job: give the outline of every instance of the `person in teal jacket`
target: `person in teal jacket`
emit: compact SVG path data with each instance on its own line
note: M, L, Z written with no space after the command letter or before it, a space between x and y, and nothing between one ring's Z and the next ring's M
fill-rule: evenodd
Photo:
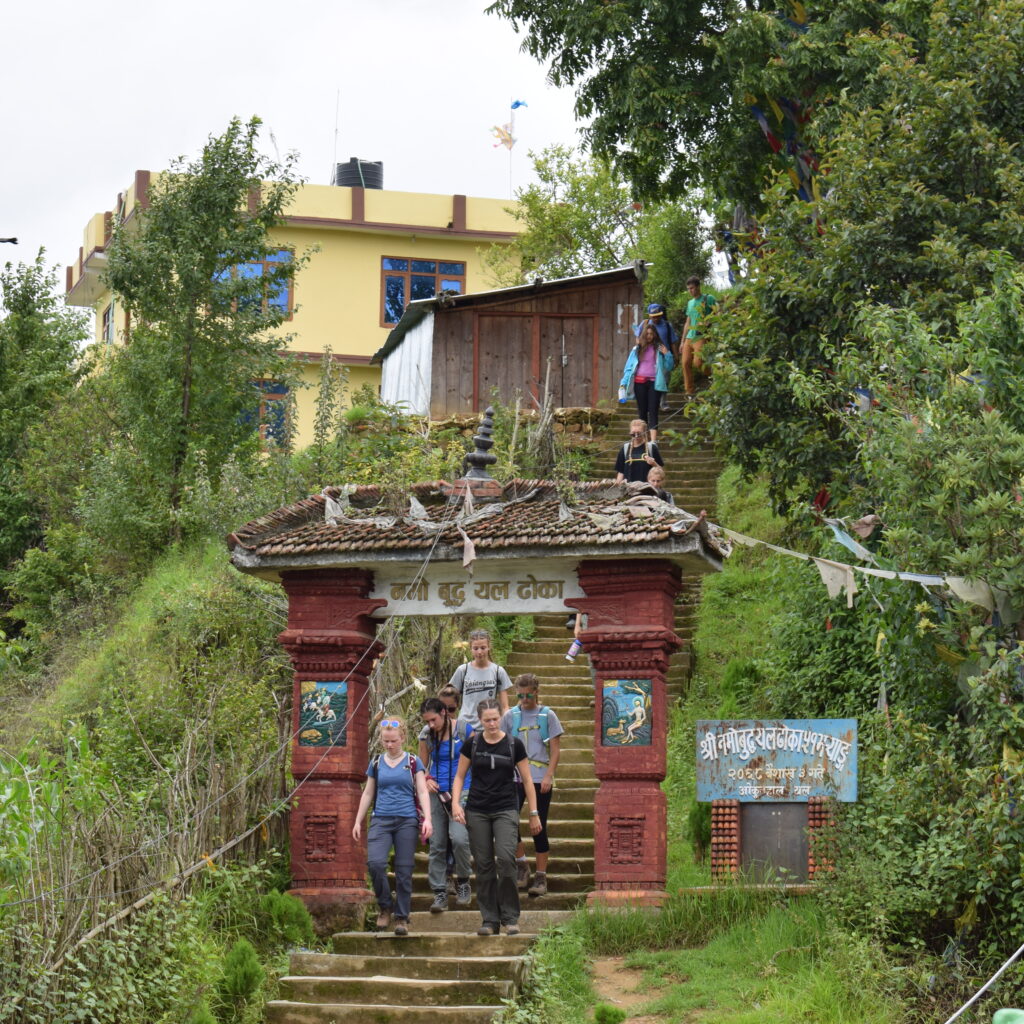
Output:
M663 395L668 391L669 375L675 363L670 348L664 343L652 322L648 321L644 327L635 346L631 350L626 362L620 385L628 397L635 396L639 418L645 421L649 429L651 441L657 440L659 410Z

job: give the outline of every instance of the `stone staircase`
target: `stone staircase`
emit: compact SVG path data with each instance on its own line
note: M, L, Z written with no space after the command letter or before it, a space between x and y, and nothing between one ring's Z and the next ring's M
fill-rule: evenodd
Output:
M474 910L434 915L421 911L412 912L409 937L397 937L390 933L347 932L332 936L333 953L319 954L301 952L290 954L290 974L281 980L280 997L267 1005L267 1024L432 1024L483 1024L492 1020L503 999L511 998L524 982L528 963L524 955L538 932L555 920L567 918L569 912L523 913L520 922L524 932L517 936L477 937L474 933L480 922L479 914Z
M473 934L481 922L474 898L471 908L432 915L427 910L432 899L426 877L427 849L417 848L409 937L353 931L332 936L333 954L292 953L289 975L282 979L280 998L267 1005L267 1024L385 1024L406 1022L476 1024L491 1021L505 999L511 998L524 982L529 964L524 955L539 932L566 919L584 901L594 882L593 804L597 783L593 773L594 690L588 659L582 653L573 664L564 659L573 634L566 627L566 614L535 615L535 638L516 641L506 667L510 677L529 671L539 676L541 701L555 710L565 729L548 830L551 843L547 896L532 899L522 892L521 934L483 938ZM688 424L680 413L663 419L661 448L666 464L666 486L679 506L695 513L704 507L713 516L716 478L721 467L709 449L687 442ZM675 627L685 646L671 658L668 680L670 700L684 694L693 664L689 647L700 582L687 580L677 601ZM627 436L633 406L618 409L607 434L587 443L597 448L595 479L612 477L616 453ZM526 851L533 866L532 842L527 838Z

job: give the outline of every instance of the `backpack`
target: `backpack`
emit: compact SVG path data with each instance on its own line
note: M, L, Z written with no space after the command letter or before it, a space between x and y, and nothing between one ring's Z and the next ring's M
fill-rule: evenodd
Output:
M507 764L514 779L516 772L516 763L514 755L514 746L513 737L506 732L506 739L508 740L509 752L508 756L499 754L489 753L484 754L480 752L478 743L474 742L472 764L489 765L490 769L494 770L499 766L499 762ZM474 733L474 740L478 737L483 737L483 732Z
M413 754L407 752L407 765L412 782L413 794L413 802L416 809L417 822L418 826L422 825L424 816L416 797L415 766L415 759ZM372 762L373 776L375 783L379 775L379 764L382 754L378 754ZM380 788L375 789L371 812L375 814L376 800Z
M542 704L538 706L538 726L543 744L548 747L550 743L549 726L548 717L549 713L549 709ZM511 710L512 718L512 732L517 733L528 731L529 727L525 728L521 726L522 716L522 708L516 707Z
M627 463L629 460L630 450L633 446L628 441L623 444L623 458ZM647 440L644 444L645 450L645 454L653 457L652 447L655 443Z
M448 757L449 769L449 787L454 778L454 774L450 766L454 758L454 743L459 740L464 746L469 737L469 727L467 721L460 719L451 720L452 728L448 743L449 753ZM440 741L432 735L432 746L430 763L436 773L440 750Z

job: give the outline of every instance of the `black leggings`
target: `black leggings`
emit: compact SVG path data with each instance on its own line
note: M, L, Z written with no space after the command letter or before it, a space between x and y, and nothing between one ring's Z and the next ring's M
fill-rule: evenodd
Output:
M546 828L551 799L554 791L553 787L545 793L541 791L539 782L534 781L534 786L542 829L538 834L528 837L533 839L535 853L548 853L550 848ZM525 788L518 782L516 787L519 800L519 806L520 812L526 800Z
M659 408L663 393L657 390L653 381L649 383L643 383L634 381L634 389L638 410L638 416L646 422L649 430L658 430Z

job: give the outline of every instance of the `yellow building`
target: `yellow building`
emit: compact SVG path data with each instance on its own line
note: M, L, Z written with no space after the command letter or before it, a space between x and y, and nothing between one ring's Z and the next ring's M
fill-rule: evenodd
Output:
M307 445L312 439L316 389L323 352L329 347L335 360L347 367L351 391L366 383L379 387L380 369L369 362L400 318L406 303L445 290L463 293L487 288L478 251L489 244L509 242L520 228L507 209L508 200L389 191L361 185L302 185L286 212L285 222L272 233L273 242L298 253L316 248L286 299L292 314L280 333L291 336L281 349L293 356L308 387L297 390L297 444ZM83 244L73 265L66 268L66 299L69 304L94 309L96 342L115 345L127 329L126 317L104 283L105 252L115 220L144 213L152 174L138 170L130 187L118 197L113 210L95 214L85 227ZM381 182L380 164L353 161L339 166L338 180L352 180L342 172L354 167L359 181Z

